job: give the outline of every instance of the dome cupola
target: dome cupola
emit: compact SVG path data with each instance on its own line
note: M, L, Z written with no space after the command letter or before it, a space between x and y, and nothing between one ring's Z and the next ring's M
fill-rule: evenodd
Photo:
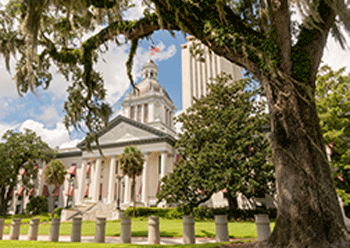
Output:
M143 80L148 79L153 79L157 80L158 72L158 68L155 63L151 60L148 60L146 64L143 66L142 71L142 78Z

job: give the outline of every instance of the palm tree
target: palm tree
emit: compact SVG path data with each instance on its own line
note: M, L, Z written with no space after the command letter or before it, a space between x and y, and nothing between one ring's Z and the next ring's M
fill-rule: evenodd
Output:
M65 175L67 174L66 167L61 160L57 159L53 161L45 168L44 173L45 181L48 185L52 185L55 186L53 191L52 193L54 194L57 187L59 187L64 183L65 179ZM53 204L52 217L54 217L54 208L55 210L54 202L56 196L54 195L52 198Z
M143 166L144 160L145 162L144 156L139 149L133 146L130 146L125 148L119 159L120 161L121 170L123 174L129 176L132 180L132 186L131 191L133 203L133 216L135 216L135 184L135 180L136 176L140 176L142 174Z

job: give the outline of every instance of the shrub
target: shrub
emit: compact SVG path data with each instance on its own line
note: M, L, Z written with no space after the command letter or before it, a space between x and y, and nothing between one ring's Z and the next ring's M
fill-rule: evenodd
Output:
M48 211L48 201L46 197L42 196L37 196L39 197L33 197L27 205L26 212L29 214L34 215L43 213Z
M173 208L169 209L168 214L167 212L166 218L171 219L179 219L183 217L184 213L183 208L175 207L177 208Z
M268 214L270 219L275 219L277 214L277 209L234 209L234 210L227 208L211 208L199 206L193 209L192 215L198 220L214 219L215 214L216 215L224 214L228 215L228 219L232 221L242 220L243 221L250 221L254 220L254 215L259 214ZM181 205L175 208L158 208L150 207L152 208L141 207L137 207L135 216L140 217L157 216L169 219L181 219L185 214L186 206L181 206ZM133 209L130 207L125 210L125 215L131 217Z
M162 217L166 217L166 216L169 211L169 209L167 208L163 208L149 207L151 208L143 207L137 207L136 209L135 216L140 217L157 216ZM130 207L125 210L126 217L127 216L131 217L132 215L133 209L134 208Z

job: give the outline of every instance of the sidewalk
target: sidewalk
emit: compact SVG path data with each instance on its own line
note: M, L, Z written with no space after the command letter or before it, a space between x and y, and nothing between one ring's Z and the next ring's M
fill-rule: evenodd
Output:
M169 245L183 244L183 241L181 237L171 238L165 237L161 237L160 242L160 244ZM136 244L148 244L148 238L146 237L132 237L131 243ZM120 238L118 237L110 236L106 236L105 241L105 243L111 243L116 244L120 243ZM208 243L211 242L211 243L216 242L214 238L196 238L196 244ZM94 241L94 236L82 236L81 238L81 242L86 243L93 243ZM62 234L59 238L60 243L61 242L70 242L70 236L62 236ZM38 241L49 241L49 236L47 235L39 235L38 237ZM27 240L27 235L20 235L19 241L20 240ZM9 236L8 234L4 234L3 236L3 240L9 240ZM230 239L230 241L241 240L239 239Z

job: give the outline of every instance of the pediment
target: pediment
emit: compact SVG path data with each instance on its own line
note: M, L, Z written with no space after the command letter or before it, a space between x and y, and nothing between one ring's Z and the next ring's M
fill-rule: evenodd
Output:
M108 146L108 147L120 144L135 143L142 143L161 138L162 139L169 139L169 142L174 143L175 139L171 136L155 128L143 123L138 122L121 115L120 115L115 118L109 122L108 127L98 133L98 137L99 143L101 147ZM79 148L84 149L85 145L85 140L76 146ZM92 142L91 146L95 147L97 143Z
M120 123L109 130L101 136L100 135L99 141L100 145L109 144L113 143L126 142L140 140L155 138L159 137L158 135L142 129L136 126L124 122L120 122Z

